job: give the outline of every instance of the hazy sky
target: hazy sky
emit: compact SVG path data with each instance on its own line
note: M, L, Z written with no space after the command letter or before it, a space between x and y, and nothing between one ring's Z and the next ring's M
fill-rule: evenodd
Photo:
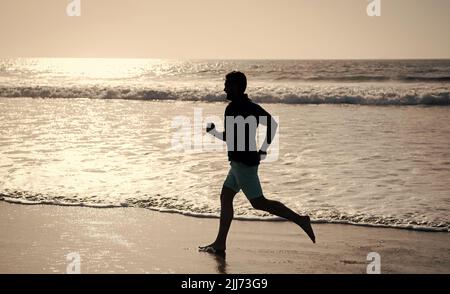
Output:
M29 56L64 57L138 57L161 58L271 58L294 59L389 58L450 58L450 0L381 0L381 17L369 17L365 11L370 0L81 0L81 17L70 17L66 15L66 7L72 0L0 0L0 57Z

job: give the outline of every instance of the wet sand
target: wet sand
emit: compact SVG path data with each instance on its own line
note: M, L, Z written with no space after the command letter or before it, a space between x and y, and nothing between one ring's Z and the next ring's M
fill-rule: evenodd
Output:
M369 263L366 259L369 252L376 252L381 255L381 273L450 273L450 233L411 231L407 230L331 224L314 224L318 244L312 244L303 232L293 224L285 222L234 221L230 231L226 262L209 254L198 252L196 246L208 244L214 239L219 219L197 218L136 208L107 208L67 207L47 205L23 205L0 202L0 273L65 273L68 263L65 256L76 251L81 257L81 273L365 273Z

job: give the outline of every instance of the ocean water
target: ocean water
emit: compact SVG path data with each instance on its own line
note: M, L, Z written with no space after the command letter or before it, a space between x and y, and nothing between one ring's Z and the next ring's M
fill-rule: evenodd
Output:
M310 214L314 221L404 228L434 231L448 231L450 227L450 100L450 61L442 60L417 61L204 61L89 59L2 59L0 66L0 198L5 201L29 204L38 203L100 207L133 206L205 217L217 217L219 213L219 191L229 168L224 145L215 145L218 149L207 148L212 141L208 136L201 136L201 148L195 148L195 138L182 150L175 149L172 141L179 130L173 122L182 116L192 137L202 132L203 125L212 117L220 128L224 110L223 75L234 69L245 71L249 79L248 95L279 119L280 131L277 145L271 147L275 160L261 163L260 176L266 197L279 200L298 212ZM235 198L235 214L237 218L270 220L274 217L251 208L243 194ZM196 122L194 115L201 113L201 120Z
M186 61L146 59L78 59L58 58L54 59L0 59L0 97L86 98L114 98L154 100L224 101L223 86L224 75L231 70L241 70L249 76L249 85L248 90L254 100L259 102L297 104L324 104L401 105L449 105L450 60L386 61L296 61L288 60L280 61L262 60L225 61L215 60L205 61L199 60Z

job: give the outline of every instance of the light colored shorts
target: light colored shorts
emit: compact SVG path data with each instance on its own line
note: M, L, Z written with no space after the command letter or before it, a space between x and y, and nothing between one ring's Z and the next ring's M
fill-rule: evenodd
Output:
M254 166L249 166L239 162L231 161L230 164L231 167L223 185L231 189L237 193L242 189L242 190L245 195L249 200L257 198L263 196L262 190L258 175L258 165Z

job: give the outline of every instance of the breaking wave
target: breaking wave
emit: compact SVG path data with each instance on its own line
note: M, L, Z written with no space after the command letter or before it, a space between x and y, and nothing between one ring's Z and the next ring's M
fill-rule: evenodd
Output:
M378 88L352 87L339 86L322 88L318 86L299 86L295 87L277 86L266 87L261 86L252 88L249 95L255 102L270 103L299 104L347 104L370 105L450 105L450 89L444 87L432 88L421 88L413 89L403 88L395 89L382 87ZM219 102L225 100L225 94L216 94L222 92L218 89L209 89L205 87L173 87L137 88L115 87L103 87L95 86L73 87L29 86L25 87L0 87L0 97L63 98L123 99L150 100L169 100L192 101Z
M175 213L193 217L214 218L219 218L219 211L203 206L202 210L194 209L188 205L184 207L178 203L163 203L150 196L148 199L126 199L119 203L87 202L80 200L76 200L60 196L56 199L39 194L35 195L23 192L15 191L16 192L5 194L0 192L0 201L11 203L27 205L45 205L74 206L96 208L108 208L131 207L142 208L160 212ZM450 223L446 222L418 221L410 219L401 219L389 216L377 216L361 214L352 214L331 210L326 212L322 211L318 212L312 211L307 212L311 217L313 223L323 223L344 224L374 227L392 228L436 232L449 232L450 228ZM249 215L236 213L235 219L251 221L283 221L283 219L272 216Z

